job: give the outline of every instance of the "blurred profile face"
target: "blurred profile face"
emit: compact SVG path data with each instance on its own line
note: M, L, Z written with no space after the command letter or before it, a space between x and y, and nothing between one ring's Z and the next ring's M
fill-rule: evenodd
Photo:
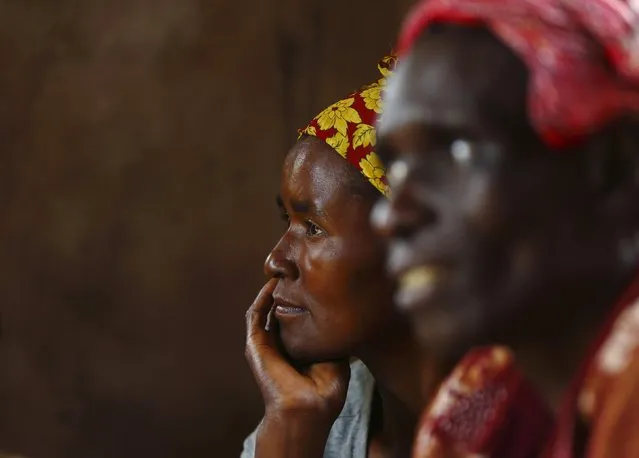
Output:
M567 324L576 311L561 306L563 297L586 282L594 282L611 265L604 262L616 248L600 235L597 195L586 155L576 151L557 152L546 149L528 124L526 112L527 71L517 58L486 30L451 28L424 35L411 52L402 59L387 88L384 114L378 126L378 152L388 167L392 195L391 202L379 201L371 219L378 230L390 240L388 267L399 286L395 299L398 306L411 315L417 335L424 346L443 352L461 353L468 347L520 332L526 326L537 331Z
M266 260L265 269L269 276L278 278L279 282L274 292L274 315L279 325L280 336L286 351L294 359L304 362L338 359L354 356L365 347L383 339L398 321L392 302L392 287L385 274L385 252L383 244L373 231L369 222L369 215L378 192L366 182L357 183L368 192L356 192L354 184L358 180L364 180L356 169L321 140L310 136L298 142L287 155L283 166L280 192L278 203L288 226Z

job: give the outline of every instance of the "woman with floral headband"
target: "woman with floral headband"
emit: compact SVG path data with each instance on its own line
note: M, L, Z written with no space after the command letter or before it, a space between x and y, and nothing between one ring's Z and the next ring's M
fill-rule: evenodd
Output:
M265 416L255 432L245 442L242 458L349 458L409 456L418 415L432 398L423 422L434 431L452 435L473 450L502 450L508 440L518 440L518 454L492 456L502 458L527 458L535 456L538 446L551 424L547 410L514 369L509 351L498 346L471 350L450 373L454 361L435 360L418 355L410 331L393 304L394 289L384 272L385 247L373 233L368 218L375 201L389 194L384 168L374 150L376 143L375 119L382 113L381 93L396 59L387 57L378 65L383 78L325 109L305 128L285 159L278 202L288 229L267 258L265 269L270 279L248 311L246 355L265 402ZM444 375L450 374L437 390Z
M416 420L425 403L420 382L418 354L407 324L394 309L392 298L393 287L384 274L385 249L369 226L369 213L376 200L388 190L383 168L374 151L376 140L374 122L381 109L381 92L395 59L387 56L379 65L380 79L332 105L318 115L300 133L300 137L284 160L278 206L287 225L284 233L267 258L264 269L270 278L247 313L247 358L264 398L265 415L257 429L245 442L242 458L284 458L405 456L410 452Z

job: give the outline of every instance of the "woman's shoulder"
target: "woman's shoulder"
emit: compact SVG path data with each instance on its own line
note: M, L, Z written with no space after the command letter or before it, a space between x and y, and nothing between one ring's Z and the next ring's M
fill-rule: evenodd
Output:
M350 364L351 373L346 401L339 418L358 416L366 413L370 408L370 404L373 394L375 382L373 376L363 362L359 360L353 359Z
M324 458L350 458L367 456L367 443L372 401L375 387L374 378L366 366L360 360L355 360L351 362L351 375L345 404L341 413L334 423L326 444Z

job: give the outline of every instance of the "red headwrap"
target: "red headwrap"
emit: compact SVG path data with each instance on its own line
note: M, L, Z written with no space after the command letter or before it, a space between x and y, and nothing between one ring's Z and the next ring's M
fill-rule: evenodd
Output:
M617 116L639 110L639 0L421 0L403 26L399 42L400 54L409 50L426 27L434 22L445 22L463 24L484 24L523 60L530 72L529 103L530 122L547 144L556 148L568 146L597 130ZM607 57L611 68L604 67L601 57L602 52Z
M328 107L319 114L304 128L299 130L300 135L309 135L322 139L337 152L355 166L383 195L388 196L390 191L386 177L385 169L381 161L374 151L376 143L376 133L375 124L377 116L382 113L382 93L385 87L387 78L392 71L396 63L396 57L387 55L378 65L381 76L379 80L362 88Z

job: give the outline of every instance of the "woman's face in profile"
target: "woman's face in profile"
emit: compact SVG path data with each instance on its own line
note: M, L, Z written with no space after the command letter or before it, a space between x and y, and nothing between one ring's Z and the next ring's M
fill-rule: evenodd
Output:
M385 274L385 249L369 225L369 213L378 195L373 188L371 193L355 192L355 180L364 180L356 169L321 140L311 137L299 141L291 150L285 159L278 202L287 224L286 230L267 258L265 268L268 276L280 278L274 293L274 314L279 324L280 335L286 351L292 358L301 362L311 362L358 356L385 338L397 319L392 307L392 288Z

